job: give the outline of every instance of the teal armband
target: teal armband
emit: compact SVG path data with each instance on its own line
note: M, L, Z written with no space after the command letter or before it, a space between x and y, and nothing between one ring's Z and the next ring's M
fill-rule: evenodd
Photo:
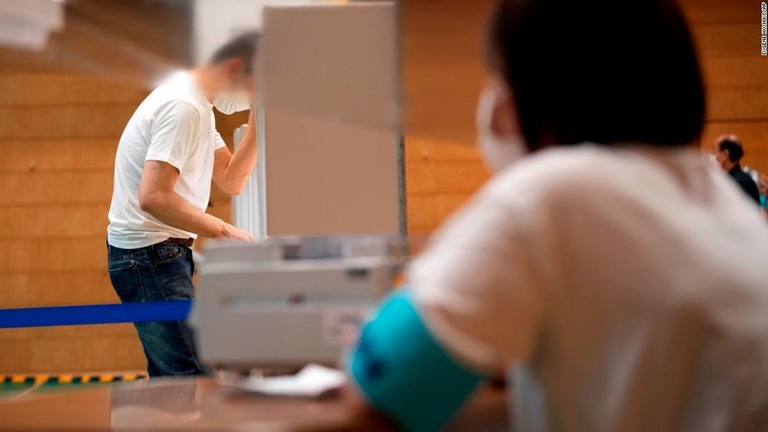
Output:
M403 430L425 432L439 430L461 406L484 377L453 359L429 333L414 305L409 290L401 290L390 296L381 306L375 318L362 329L358 344L347 356L347 365L350 375L360 389L374 406L397 423Z

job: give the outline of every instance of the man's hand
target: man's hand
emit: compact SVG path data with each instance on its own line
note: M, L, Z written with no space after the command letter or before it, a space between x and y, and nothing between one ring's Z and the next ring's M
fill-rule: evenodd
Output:
M219 238L237 239L238 240L251 241L253 240L252 236L248 233L232 225L222 221L222 229L221 234Z

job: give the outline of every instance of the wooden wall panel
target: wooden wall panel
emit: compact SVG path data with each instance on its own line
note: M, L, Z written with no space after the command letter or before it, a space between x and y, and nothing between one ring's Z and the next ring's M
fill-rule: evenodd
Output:
M106 265L105 240L108 205L111 196L114 156L120 134L133 111L145 96L147 91L79 74L35 70L27 71L20 67L13 73L0 73L0 148L4 151L0 163L0 183L4 191L0 195L0 308L102 303L118 302L109 280ZM141 350L132 325L109 325L0 330L0 373L69 372L124 370L141 370L144 366Z
M433 161L470 161L481 162L481 154L475 146L474 142L467 143L453 142L442 140L431 139L426 137L409 136L410 139L406 142L406 158L410 163Z
M481 40L488 14L495 0L409 0L401 2L402 14L402 37L403 75L405 91L405 103L406 134L456 142L472 143L474 139L474 111L477 95L484 78L482 44Z
M0 344L3 348L3 354L0 358L0 370L4 373L55 373L82 372L135 371L143 369L145 363L139 341L130 325L105 325L104 335L85 334L81 336L45 336L25 337L17 339L9 338L0 335ZM9 333L17 330L3 330ZM96 325L88 329L98 329Z
M710 88L725 88L764 87L768 86L768 73L766 73L766 59L761 56L755 54L744 56L714 57L705 57L700 60L705 76L706 85Z
M742 162L744 166L754 169L758 170L762 173L762 177L765 178L768 174L765 168L768 167L768 151L753 151L746 155L745 156Z
M15 139L0 141L0 147L3 151L3 158L0 158L0 173L61 172L59 171L74 172L112 171L114 166L115 153L118 141L115 137L103 138L59 139Z
M407 190L409 195L436 193L438 189L436 177L436 163L432 162L423 162L419 161L409 162L406 167Z
M407 209L408 231L410 235L430 234L445 216L438 213L437 194L413 194L409 192Z
M85 237L54 239L28 239L0 240L0 273L33 272L41 272L54 271L58 272L75 271L93 271L105 269L106 263L106 257L105 234L95 237Z
M65 238L104 237L108 223L106 216L110 207L107 203L91 204L78 204L67 205L10 205L0 212L0 241L10 239L55 239L62 242Z
M488 173L480 162L470 161L468 162L446 162L437 164L436 169L436 177L437 187L440 192L455 194L472 194L488 179Z
M677 2L682 6L683 12L690 23L695 26L707 24L730 23L754 23L759 16L759 2L736 0L681 0Z
M145 361L138 338L135 334L121 335L110 334L103 336L63 337L57 338L33 338L30 349L30 370L44 372L69 371L75 366L80 370L93 372L139 370L144 369Z
M766 119L768 111L768 86L758 87L740 87L708 87L708 109L707 118L709 122L717 122L738 120L740 121Z
M134 103L120 103L122 104L72 105L46 106L0 107L0 118L4 118L0 125L0 140L40 138L70 138L119 137L138 104Z
M408 207L407 211L409 234L426 234L431 232L447 217L469 198L488 178L490 174L485 167L476 148L468 144L447 143L443 141L412 137L406 137L406 175Z
M105 266L98 270L43 271L33 272L0 272L0 307L6 308L31 307L61 305L112 303L117 302L118 298L111 286L108 273ZM105 262L103 255L99 261Z
M696 24L692 25L692 31L701 55L705 57L714 56L730 57L735 56L752 56L760 54L759 15L759 9L756 14L754 23L737 23L727 22L715 24Z
M44 339L73 338L98 337L104 337L113 335L120 336L129 336L135 334L135 330L131 324L110 324L108 325L78 326L35 327L14 329L4 329L0 330L0 340Z
M137 101L141 101L147 95L144 90L125 84L96 79L88 75L72 73L40 72L36 73L27 73L5 74L0 75L0 107L10 106L23 107L38 105L48 106L53 105L84 105L101 104L105 105L126 104L133 104Z
M704 129L702 137L702 141L705 145L709 145L719 136L723 134L737 133L742 140L747 150L768 151L768 118L763 120L753 121L737 121L715 122L709 122Z
M4 373L17 373L38 372L31 368L32 356L32 345L33 341L31 339L17 340L6 340L0 339L0 348L2 348L3 354L0 358L0 370Z
M113 172L109 171L99 171L87 172L75 171L73 172L41 172L0 174L0 182L5 190L4 205L48 205L71 204L98 204L109 203L111 199Z

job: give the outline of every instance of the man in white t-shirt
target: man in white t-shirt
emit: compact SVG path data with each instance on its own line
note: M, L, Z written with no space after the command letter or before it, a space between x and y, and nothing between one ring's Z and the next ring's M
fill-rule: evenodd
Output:
M768 227L757 208L723 173L709 168L697 145L705 119L704 89L693 43L682 14L671 0L501 0L491 21L488 82L478 106L479 146L496 175L470 202L442 226L409 268L406 287L386 299L366 326L346 359L353 399L377 409L405 431L438 431L482 380L510 371L516 431L672 432L768 431L768 265Z
M115 163L114 189L110 209L107 241L109 272L112 285L123 303L190 299L194 298L192 244L197 236L251 240L249 234L205 212L208 204L212 179L225 192L235 195L242 191L256 164L257 152L254 114L252 110L244 136L235 153L230 152L215 127L213 106L226 114L249 109L254 83L253 70L258 40L258 34L248 33L234 39L219 49L207 63L194 69L175 73L151 93L140 105L126 126L119 143ZM184 321L142 322L135 324L146 355L149 376L204 374L209 370L198 360L193 332Z

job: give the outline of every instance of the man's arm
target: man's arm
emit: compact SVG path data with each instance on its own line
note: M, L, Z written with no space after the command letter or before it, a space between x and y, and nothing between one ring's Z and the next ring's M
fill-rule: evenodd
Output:
M255 110L251 109L247 126L243 137L239 145L233 154L225 147L218 149L215 153L215 157L213 177L216 184L224 191L233 195L237 195L242 192L249 178L253 171L257 161L257 152L255 118Z
M141 209L164 223L182 230L192 232L209 237L220 238L231 238L247 240L251 240L251 235L221 220L194 207L175 192L174 187L179 175L179 171L169 163L153 160L149 160L145 162L142 178L139 189L139 204Z

